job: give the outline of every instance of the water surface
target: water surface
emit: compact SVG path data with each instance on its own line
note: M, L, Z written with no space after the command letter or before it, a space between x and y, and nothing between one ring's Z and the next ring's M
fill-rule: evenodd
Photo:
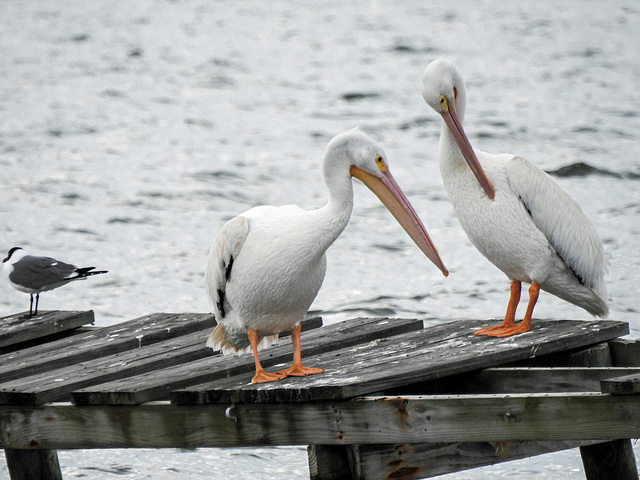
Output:
M319 166L326 143L337 133L358 125L384 146L392 171L422 217L452 275L445 279L420 253L376 198L358 184L352 222L329 251L329 266L324 285L313 307L328 323L361 315L413 316L432 324L464 318L500 318L506 307L509 281L471 246L451 211L434 161L441 122L420 97L419 79L426 65L438 55L453 56L465 76L468 90L467 132L475 147L484 151L518 153L548 171L581 204L600 232L609 261L610 318L630 322L633 337L639 337L638 287L640 224L640 116L639 9L635 2L566 1L559 4L532 2L385 2L183 1L93 2L43 0L38 2L0 2L0 248L20 245L31 252L109 270L109 274L42 295L42 309L94 309L98 325L104 326L153 312L209 311L202 284L204 263L210 244L221 225L232 216L259 204L321 205L327 200ZM59 452L65 478L122 479L304 478L308 475L303 447L277 449L170 451L138 450ZM578 451L571 451L443 477L459 480L491 477L583 479ZM591 319L585 311L543 293L535 312L538 318ZM1 282L0 306L5 315L26 309L29 299Z

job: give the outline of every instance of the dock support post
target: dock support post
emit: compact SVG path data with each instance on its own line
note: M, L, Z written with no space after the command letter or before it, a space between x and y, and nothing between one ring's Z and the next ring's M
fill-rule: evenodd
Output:
M638 480L638 473L633 448L629 439L621 439L583 447L580 448L580 451L587 480L606 480L615 478L617 480Z
M353 479L349 457L348 446L334 445L311 445L307 448L310 476L310 480L351 480Z
M5 457L11 480L62 480L62 475L56 450L37 449L31 450L9 449L5 449Z

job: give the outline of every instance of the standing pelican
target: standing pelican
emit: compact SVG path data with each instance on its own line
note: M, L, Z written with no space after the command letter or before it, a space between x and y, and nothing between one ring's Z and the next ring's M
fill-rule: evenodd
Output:
M442 180L454 209L464 230L476 248L511 279L511 294L503 324L478 330L474 334L503 337L528 331L540 288L582 308L594 315L605 317L608 311L604 276L606 268L602 244L594 227L576 202L553 181L551 177L523 158L509 154L495 155L473 150L462 128L466 103L466 90L461 74L450 60L440 57L427 67L422 78L422 95L427 104L444 118L439 145L438 159ZM515 315L521 292L521 282L530 283L529 302L523 321L519 324L515 324Z
M206 343L208 347L225 352L252 348L256 369L252 383L268 382L286 377L322 373L321 369L304 367L301 362L300 345L301 321L320 289L326 270L326 251L348 224L353 205L353 187L351 177L357 177L374 192L430 260L447 276L447 271L417 214L390 173L382 148L357 128L338 135L328 144L323 161L323 176L329 191L329 201L323 208L305 209L292 205L279 207L263 206L253 208L228 221L217 236L208 256L205 274L206 290L218 324ZM260 365L257 349L260 344L272 341L279 333L291 329L294 358L291 368L268 374Z

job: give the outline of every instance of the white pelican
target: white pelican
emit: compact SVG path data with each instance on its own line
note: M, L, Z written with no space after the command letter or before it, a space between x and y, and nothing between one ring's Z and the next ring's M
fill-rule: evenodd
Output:
M442 116L444 121L439 144L438 159L442 180L454 209L465 232L476 248L511 279L511 293L505 318L501 325L480 329L475 334L505 337L529 330L534 307L541 289L583 308L593 315L605 317L608 313L606 287L604 281L606 266L602 244L594 227L576 202L553 181L551 177L523 158L509 154L495 155L473 150L462 128L466 103L466 90L461 74L450 60L440 57L427 67L422 78L422 95L427 104ZM515 324L515 315L521 292L521 282L530 283L528 308L521 324Z
M73 265L62 262L49 257L28 255L21 247L13 247L8 252L7 257L3 259L3 270L10 284L18 291L30 294L30 304L29 317L37 315L39 295L42 292L54 289L76 280L82 280L89 276L106 273L108 271L94 271L95 267L85 267L79 268ZM33 307L33 297L35 293L36 297L35 311Z
M352 176L358 178L374 192L424 253L444 274L448 273L418 216L389 171L383 149L357 128L338 135L328 144L323 161L323 176L329 191L329 201L323 208L305 209L292 205L279 207L263 206L252 208L227 222L216 237L208 257L205 274L206 290L218 324L206 343L208 347L225 352L252 349L256 368L252 383L268 382L286 377L322 373L321 369L302 367L300 349L300 322L318 293L324 278L326 267L326 251L348 224L353 205ZM260 365L257 349L259 344L271 342L277 334L291 329L294 359L290 369L268 374Z

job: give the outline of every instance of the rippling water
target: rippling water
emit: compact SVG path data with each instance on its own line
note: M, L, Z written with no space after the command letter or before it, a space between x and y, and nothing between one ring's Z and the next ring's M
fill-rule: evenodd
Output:
M422 101L418 83L423 70L433 58L445 54L455 58L468 83L467 132L474 146L484 151L519 153L549 172L583 207L601 233L609 260L610 318L629 322L634 336L640 335L638 293L640 222L640 118L639 7L633 1L602 2L571 0L560 4L539 2L379 2L217 2L204 0L116 2L51 1L21 2L6 0L0 8L0 249L21 245L31 252L110 270L108 275L42 295L42 309L94 309L98 325L105 326L155 311L208 311L201 278L208 248L222 223L243 210L261 204L323 205L326 197L318 165L327 142L338 132L358 125L384 146L393 172L423 219L452 275L446 279L425 259L371 193L357 184L353 221L330 250L327 278L313 307L329 322L361 315L417 316L431 323L467 318L499 318L507 305L508 280L473 249L451 211L434 162L441 121ZM225 475L230 478L308 478L304 448L174 451L135 450L59 452L65 478L196 479ZM492 477L583 479L577 450L443 477L459 480ZM544 293L536 309L537 317L589 319L588 313ZM7 314L26 309L28 298L0 283L0 307Z

